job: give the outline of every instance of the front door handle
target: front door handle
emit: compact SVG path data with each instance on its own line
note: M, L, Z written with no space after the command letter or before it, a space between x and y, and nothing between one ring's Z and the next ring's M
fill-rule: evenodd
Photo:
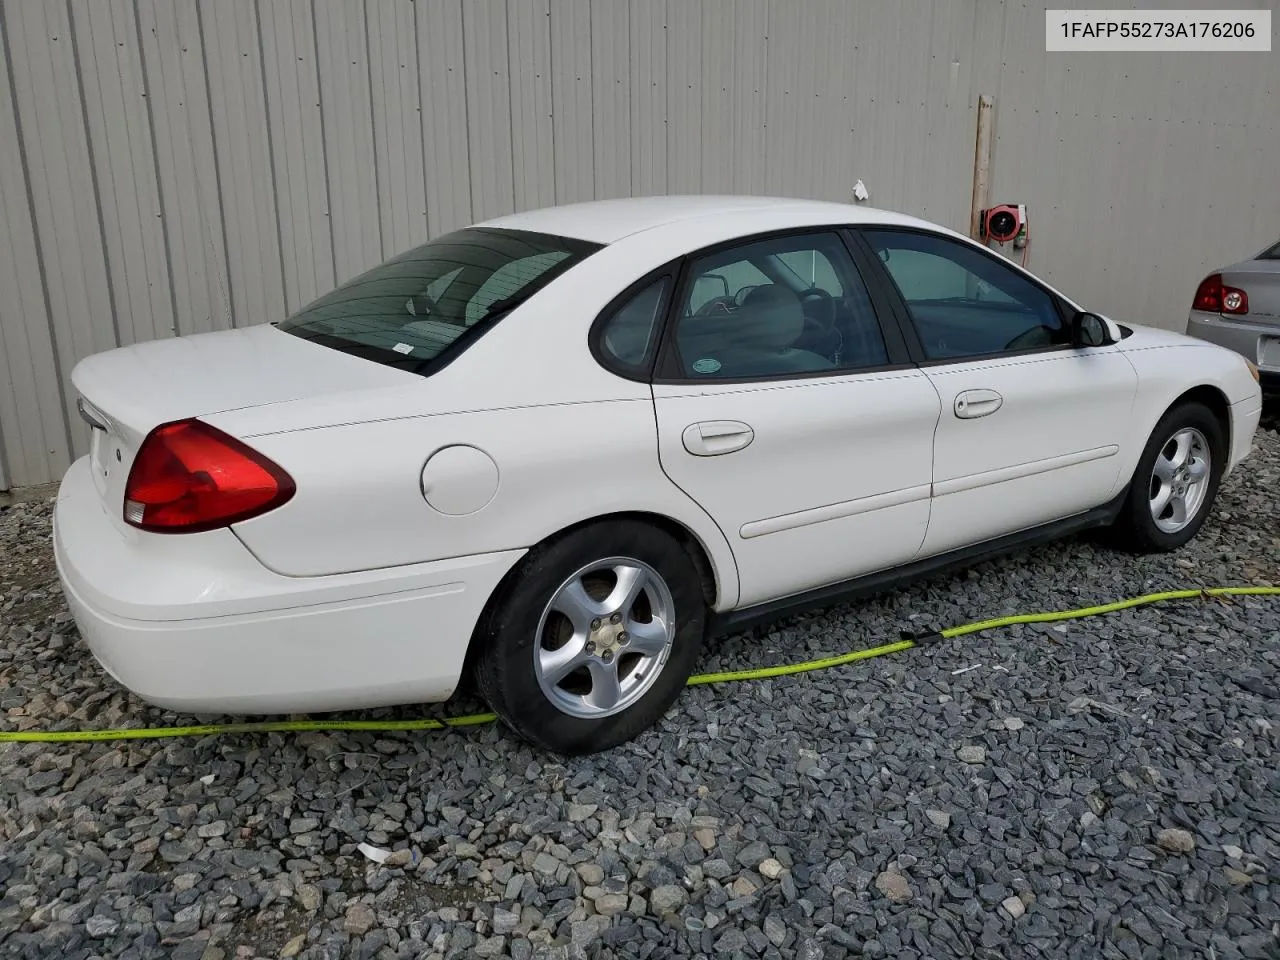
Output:
M956 417L964 419L979 418L996 412L1001 406L1004 398L997 392L989 389L974 389L963 391L957 395L954 402L954 412Z
M696 456L715 456L739 451L748 446L754 439L754 431L748 424L737 421L705 421L690 425L684 430L682 439L686 450Z

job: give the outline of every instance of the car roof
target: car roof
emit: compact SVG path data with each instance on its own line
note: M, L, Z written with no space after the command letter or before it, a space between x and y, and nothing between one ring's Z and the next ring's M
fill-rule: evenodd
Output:
M574 238L602 244L609 244L640 232L677 223L756 211L775 214L784 211L795 214L797 225L835 223L877 223L924 226L938 230L937 225L894 212L850 204L780 197L695 195L673 195L626 198L582 202L526 211L489 220L475 226L529 231Z

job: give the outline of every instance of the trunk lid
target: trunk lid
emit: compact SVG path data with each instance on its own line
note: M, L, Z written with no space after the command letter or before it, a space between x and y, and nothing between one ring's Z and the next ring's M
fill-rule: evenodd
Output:
M1232 320L1255 320L1259 322L1280 322L1280 260L1250 260L1224 268L1221 272L1223 284L1244 290L1248 297L1249 313L1241 315L1229 315Z
M141 343L91 356L80 362L71 373L82 418L91 426L90 458L97 491L123 528L124 487L134 458L147 433L162 423L265 405L353 391L401 386L421 381L416 375L335 351L265 325Z

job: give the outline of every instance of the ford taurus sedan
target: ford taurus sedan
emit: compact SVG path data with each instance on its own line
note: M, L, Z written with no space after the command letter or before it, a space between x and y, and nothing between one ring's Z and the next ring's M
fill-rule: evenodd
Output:
M519 734L552 751L577 754L620 744L656 722L679 695L707 635L1091 526L1108 526L1139 550L1170 551L1196 535L1221 481L1249 452L1261 405L1256 368L1234 352L1174 333L1121 324L1087 311L1034 276L959 234L909 216L837 204L764 198L660 197L572 205L505 217L439 237L373 268L279 322L129 346L82 360L72 375L93 448L67 472L57 500L54 540L62 583L82 636L109 673L145 699L176 710L207 712L312 712L446 700L469 670L495 712Z

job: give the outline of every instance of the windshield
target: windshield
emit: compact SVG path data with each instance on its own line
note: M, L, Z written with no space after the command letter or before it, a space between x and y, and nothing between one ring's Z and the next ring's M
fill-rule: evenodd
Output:
M281 330L328 347L415 372L426 372L453 357L495 320L600 247L574 239L521 231L469 228L437 238L385 262L337 287L277 325Z

